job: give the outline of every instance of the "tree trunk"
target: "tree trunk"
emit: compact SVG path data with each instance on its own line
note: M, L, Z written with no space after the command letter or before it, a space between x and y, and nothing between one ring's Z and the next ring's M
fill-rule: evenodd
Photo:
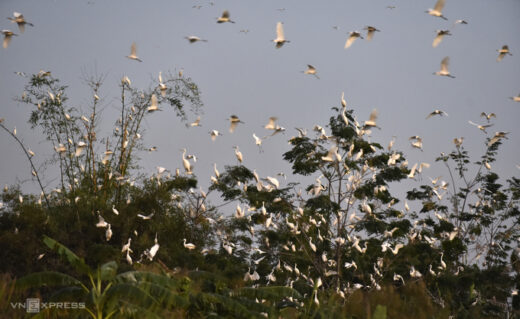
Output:
M372 319L371 310L369 296L368 291L364 290L363 291L363 302L365 309L366 318L368 319Z

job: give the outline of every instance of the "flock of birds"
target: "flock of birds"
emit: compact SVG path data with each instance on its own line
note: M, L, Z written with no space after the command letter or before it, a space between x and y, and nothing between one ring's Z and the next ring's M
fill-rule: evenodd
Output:
M261 146L264 141L280 133L285 132L285 128L277 124L277 117L271 116L263 128L270 132L261 138L253 132L254 143L262 151ZM369 119L360 124L356 119L353 124L359 136L368 133L370 129L377 126L377 109L370 114ZM254 170L255 179L259 190L270 190L280 188L280 183L277 178L269 176L261 179ZM277 22L275 32L276 36L272 41L278 50L286 44L291 42L285 36L282 22ZM196 163L196 156L187 154L187 149L183 149L181 158L185 174L189 175L193 174L194 165L190 160ZM139 261L146 259L151 261L156 255L160 247L156 233L153 246L143 252L140 257ZM17 23L19 29L22 34L26 25L33 26L21 13L14 12L13 17L7 18L13 23ZM107 241L111 240L113 233L110 225L98 211L98 220L96 227L105 229L105 237ZM446 0L438 0L433 8L426 11L431 16L447 20L442 11ZM480 125L469 120L469 124L484 132L492 126L490 119L497 116L493 113L488 114L484 112L480 115L488 122ZM337 146L332 146L324 157L320 158L325 162L342 161ZM455 78L449 71L449 57L447 56L440 62L440 70L432 74L436 75ZM349 49L358 38L365 39L360 31L350 31L343 48ZM381 246L382 253L388 251L395 255L405 245L399 244L392 245L386 240ZM236 115L232 115L228 118L229 124L229 133L234 133L238 126L245 123ZM127 243L123 245L121 252L126 255L126 259L129 264L133 264L131 244L132 237L129 237ZM452 36L450 30L437 30L432 46L437 47L442 41L445 36ZM367 251L367 241L362 248L358 237L347 239L352 243L352 247L362 254ZM151 113L159 110L159 105L156 93L152 94L147 111ZM5 29L1 31L4 36L3 47L7 48L13 36L18 36L13 31ZM131 44L130 53L126 58L139 62L144 62L137 54L137 46L135 42ZM275 227L272 214L267 213L264 205L257 210L268 217L265 223L266 228ZM507 56L512 55L507 45L503 45L498 51L497 62L501 61ZM422 143L423 139L419 136L413 136L409 138L411 147L422 150ZM235 23L231 18L229 11L225 10L217 19L217 23ZM340 100L342 108L342 118L346 125L350 123L346 115L346 109L347 103L343 93ZM429 167L427 163L415 163L408 177L413 178L416 171L420 172L425 167ZM366 26L366 40L372 40L376 32L382 32L374 26ZM164 96L168 87L163 81L161 73L159 73L158 82L158 93ZM325 188L318 176L315 187L308 194L317 195ZM295 274L305 276L297 267L283 263L283 269ZM508 132L497 132L490 140L489 146L507 136ZM307 69L300 72L319 78L316 67L308 64ZM426 115L426 120L435 116L441 117L449 115L444 111L437 109ZM330 139L324 128L317 125L313 129L324 139ZM234 151L237 162L243 163L244 157L238 146L234 146ZM191 43L209 41L190 34L184 38ZM277 280L273 271L282 269L282 265L279 260L277 267L266 277L270 282ZM255 281L259 279L258 273L248 271L244 279ZM214 141L223 134L214 128L209 133L211 140ZM423 275L411 265L410 272L410 278L419 278ZM211 183L217 183L220 176L215 163L214 168L214 174L211 178ZM183 243L184 248L191 251L197 248L193 243L188 243L185 237ZM231 243L227 242L222 247L231 255L235 246ZM437 270L442 271L447 269L442 253ZM345 262L345 269L358 269L355 261ZM245 216L244 210L237 204L236 217L240 218ZM309 249L316 252L316 243L309 237L308 242ZM202 127L200 116L195 121L189 124L190 127ZM379 274L383 266L381 261L374 265L375 274ZM389 160L389 165L394 164L399 158L398 154L393 154ZM137 216L145 221L153 218L153 213L148 215L140 214ZM391 238L397 229L385 231L384 238ZM286 218L285 223L292 229L298 229L297 225ZM357 160L363 156L362 150L356 154L346 155ZM307 130L297 128L299 137L307 135ZM458 148L463 142L463 138L455 138L454 143ZM398 274L394 274L394 280L404 282L404 278ZM339 244L344 244L346 239L340 238L332 239ZM372 208L364 202L361 207L367 212ZM158 166L158 175L163 174L167 169ZM456 20L453 24L469 24L464 20ZM510 98L516 102L520 102L520 94ZM295 251L294 244L286 245L286 249ZM118 209L113 205L112 210L114 215L119 215ZM356 289L364 287L361 283L357 283L352 286ZM429 271L431 275L437 275L430 264ZM331 263L325 254L321 259L325 262ZM445 190L446 183L435 186ZM371 274L371 280L376 288L378 286ZM265 257L261 257L253 263L257 264ZM390 151L394 141L392 139L388 148ZM318 231L319 236L318 240L323 241L322 235ZM180 175L180 170L176 169L176 175ZM126 76L123 81L131 82ZM448 235L451 239L457 233ZM492 168L486 162L487 169ZM248 33L247 29L239 32ZM409 210L406 202L404 207ZM389 6L389 10L396 7ZM436 193L440 200L441 195ZM314 220L315 225L320 223ZM431 182L437 184L437 180ZM150 151L156 150L151 147Z

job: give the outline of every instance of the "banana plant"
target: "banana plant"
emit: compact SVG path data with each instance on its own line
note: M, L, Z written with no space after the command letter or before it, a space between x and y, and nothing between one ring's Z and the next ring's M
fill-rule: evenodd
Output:
M77 278L61 272L47 271L30 274L18 280L15 287L19 290L24 291L30 288L55 287L59 288L50 295L48 299L53 302L66 300L81 303L78 312L69 314L82 317L86 312L90 318L96 319L117 317L121 316L128 317L137 316L141 318L160 318L168 306L182 307L188 299L183 297L183 293L177 293L182 290L186 291L189 284L189 279L178 281L167 276L148 272L132 271L117 274L117 263L113 261L108 262L94 269L87 265L84 260L63 245L51 238L45 236L43 241L51 249L68 262L79 276ZM44 317L54 310L47 308L36 317Z

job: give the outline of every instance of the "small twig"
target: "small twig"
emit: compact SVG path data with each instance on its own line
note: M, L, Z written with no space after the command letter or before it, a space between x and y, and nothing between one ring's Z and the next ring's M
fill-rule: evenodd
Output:
M32 170L36 173L35 176L39 185L48 208L49 210L50 208L50 204L46 195L45 190L39 177L39 175L35 166L31 158L31 156L19 138L2 124L3 120L4 119L0 119L0 127L5 130L8 134L12 136L20 146L24 152L31 166Z

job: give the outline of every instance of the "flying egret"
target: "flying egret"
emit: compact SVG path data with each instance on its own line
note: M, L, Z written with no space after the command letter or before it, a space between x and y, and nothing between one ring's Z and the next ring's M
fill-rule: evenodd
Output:
M150 220L154 215L154 213L152 213L148 215L138 214L137 213L137 217L138 217L144 220Z
M492 126L493 126L493 124L481 125L473 122L469 120L468 123L472 125L477 127L479 129L485 133L487 133L486 129Z
M369 120L364 122L364 127L367 128L373 127L377 127L376 121L378 116L378 112L377 109L374 109L371 113L369 117Z
M289 43L290 41L285 39L284 33L283 26L282 22L278 22L276 28L276 32L277 38L273 40L277 49L282 47L285 43Z
M200 121L201 119L199 115L196 120L194 122L190 123L190 127L201 126L200 123Z
M210 131L211 140L214 141L215 141L218 136L222 136L222 135L219 131L215 130L211 130L213 131Z
M234 21L230 20L230 15L228 10L225 10L220 17L217 18L217 23L223 23L227 22L231 23L235 23Z
M445 35L451 36L451 34L449 30L436 30L436 36L433 41L432 46L433 47L435 48L436 47L439 45Z
M279 185L279 181L276 178L268 176L267 175L266 179L268 182L274 186L275 186L276 189L278 189L280 184Z
M267 124L263 127L267 130L274 130L279 126L275 123L277 119L277 117L270 117L269 120L268 124Z
M186 238L183 239L183 244L186 249L191 250L195 249L197 247L194 244L190 243L186 243Z
M320 77L316 74L317 72L317 71L315 67L309 64L307 64L307 70L303 71L301 71L305 74L314 75L318 80L319 78Z
M515 102L520 102L520 94L519 94L516 96L511 97L509 98Z
M22 14L18 12L14 12L13 15L13 17L9 17L6 19L8 19L13 23L17 23L19 29L21 33L24 33L25 29L25 25L34 26L32 23L26 21L23 15L24 14Z
M495 132L494 136L492 137L488 143L488 147L494 144L500 140L500 139L505 138L507 139L507 134L509 134L509 132Z
M427 119L428 119L436 115L442 116L441 117L445 115L446 116L447 116L449 115L445 112L441 110L435 109L435 110L428 114L426 118Z
M12 38L12 36L16 36L18 35L14 33L10 30L4 29L0 31L4 36L3 45L4 50L6 48L7 48Z
M448 69L449 63L449 58L447 55L441 62L441 70L434 73L433 73L434 75L445 76L452 78L455 78L455 76L451 75Z
M345 49L349 48L354 42L357 38L359 38L364 39L358 31L351 31L353 32L349 32L349 36L346 41L344 48Z
M496 118L496 114L495 113L491 113L487 114L486 112L482 112L480 115L481 117L485 117L488 122L489 122L492 117Z
M143 61L137 56L137 51L136 44L134 41L131 46L131 51L130 55L126 56L127 58L141 62Z
M262 152L262 147L261 149L262 142L262 138L258 137L254 132L253 135L252 135L255 140L255 146L256 144L259 148L260 152Z
M153 95L152 93L150 101L150 105L147 109L147 112L151 113L152 112L159 110L158 106L158 102L157 97L154 93Z
M366 38L368 41L372 40L373 37L375 32L379 32L381 31L372 26L367 26L363 29L367 30L367 34Z
M467 21L462 19L459 19L455 21L454 24L454 25L459 24L468 24L468 23Z
M411 144L411 146L414 148L420 149L422 152L422 138L418 136L413 136L408 139L412 141Z
M200 41L204 42L208 42L207 40L199 38L200 37L194 36L186 36L185 39L187 39L190 43L194 43Z
M335 154L337 153L338 149L339 148L335 145L329 149L329 150L326 156L322 156L321 159L322 160L326 162L333 162L336 158Z
M497 58L497 62L499 62L507 55L512 55L509 50L508 45L503 45L501 49L500 49L496 51L500 53L499 54Z
M444 15L443 17L442 11L445 4L445 0L438 0L435 5L433 9L429 9L425 12L432 16L437 17L439 17L445 20L447 20L447 19Z
M230 125L229 132L232 133L234 132L238 124L240 123L245 124L235 115L231 115L229 119L228 120L230 121Z

